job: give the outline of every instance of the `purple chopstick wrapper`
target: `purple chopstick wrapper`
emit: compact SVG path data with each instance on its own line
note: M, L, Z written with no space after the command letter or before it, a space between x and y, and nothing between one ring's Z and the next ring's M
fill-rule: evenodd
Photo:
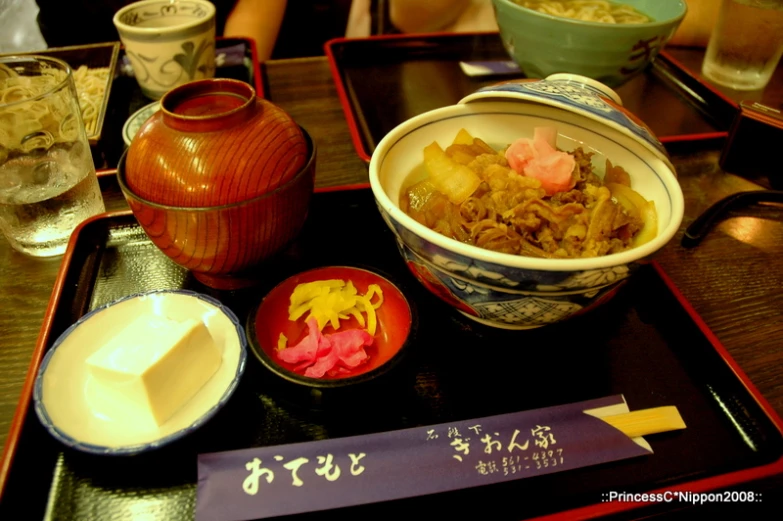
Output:
M196 521L240 521L352 506L456 490L536 476L650 454L650 450L641 446L612 426L583 411L621 405L627 411L623 397L618 395L578 403L474 419L366 435L199 455Z

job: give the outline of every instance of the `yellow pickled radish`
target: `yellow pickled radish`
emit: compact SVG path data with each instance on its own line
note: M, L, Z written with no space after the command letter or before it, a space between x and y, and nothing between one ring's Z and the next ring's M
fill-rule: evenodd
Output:
M354 316L362 329L366 326L368 333L374 335L377 328L377 319L375 311L381 304L383 300L382 289L376 284L369 285L366 295L360 295L352 282L332 279L299 284L294 290L290 298L289 309L289 320L294 321L307 313L307 320L314 316L321 331L329 323L336 331L340 326L340 321ZM287 341L281 339L278 343L278 348L284 348ZM371 301L376 296L376 302Z

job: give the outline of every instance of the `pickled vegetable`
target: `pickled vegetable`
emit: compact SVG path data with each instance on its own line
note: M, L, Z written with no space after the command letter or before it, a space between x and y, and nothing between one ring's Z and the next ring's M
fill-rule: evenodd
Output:
M481 181L478 175L465 165L459 163L448 157L436 141L424 148L424 163L430 175L430 180L439 192L444 193L452 204L461 204L477 189Z
M375 310L380 306L383 300L383 295L380 286L373 284L369 285L367 293L363 295L359 294L351 281L346 281L333 279L300 284L294 290L290 298L289 310L289 320L295 321L307 313L306 321L313 317L317 320L320 331L329 323L335 331L340 328L340 321L353 317L357 320L360 326L367 329L368 333L374 336L377 325ZM376 302L371 301L376 296Z

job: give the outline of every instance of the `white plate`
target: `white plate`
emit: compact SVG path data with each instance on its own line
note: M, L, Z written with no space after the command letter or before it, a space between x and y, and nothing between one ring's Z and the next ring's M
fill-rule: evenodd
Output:
M160 102L156 101L139 109L126 120L122 130L123 139L126 145L129 147L133 138L144 123L154 114L160 109Z
M43 360L35 383L34 394L35 410L42 423L53 436L66 445L85 452L113 455L133 454L157 448L188 434L207 422L228 400L237 386L245 367L247 343L245 333L234 313L217 301L205 295L184 291L159 291L129 296L99 308L87 314L65 331L56 341ZM189 318L202 319L216 342L223 349L223 360L218 370L196 394L163 425L139 422L137 418L101 402L97 387L85 363L86 359L123 328L133 317L150 312L180 321Z

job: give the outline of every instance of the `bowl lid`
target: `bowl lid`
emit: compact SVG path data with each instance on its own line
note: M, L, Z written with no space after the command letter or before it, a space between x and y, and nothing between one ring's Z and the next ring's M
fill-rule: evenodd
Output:
M301 129L289 114L275 104L257 97L253 88L245 82L227 79L207 79L187 83L166 93L160 103L160 109L144 122L131 141L125 165L125 178L128 189L141 198L154 203L182 207L211 207L243 202L273 191L291 180L306 166L311 151Z
M511 80L484 87L460 100L460 104L501 98L532 103L544 104L587 117L599 124L608 126L636 140L666 164L674 172L673 166L664 147L648 126L635 115L623 107L621 98L614 90L600 82L584 76L565 73L549 75L546 79L533 79Z

